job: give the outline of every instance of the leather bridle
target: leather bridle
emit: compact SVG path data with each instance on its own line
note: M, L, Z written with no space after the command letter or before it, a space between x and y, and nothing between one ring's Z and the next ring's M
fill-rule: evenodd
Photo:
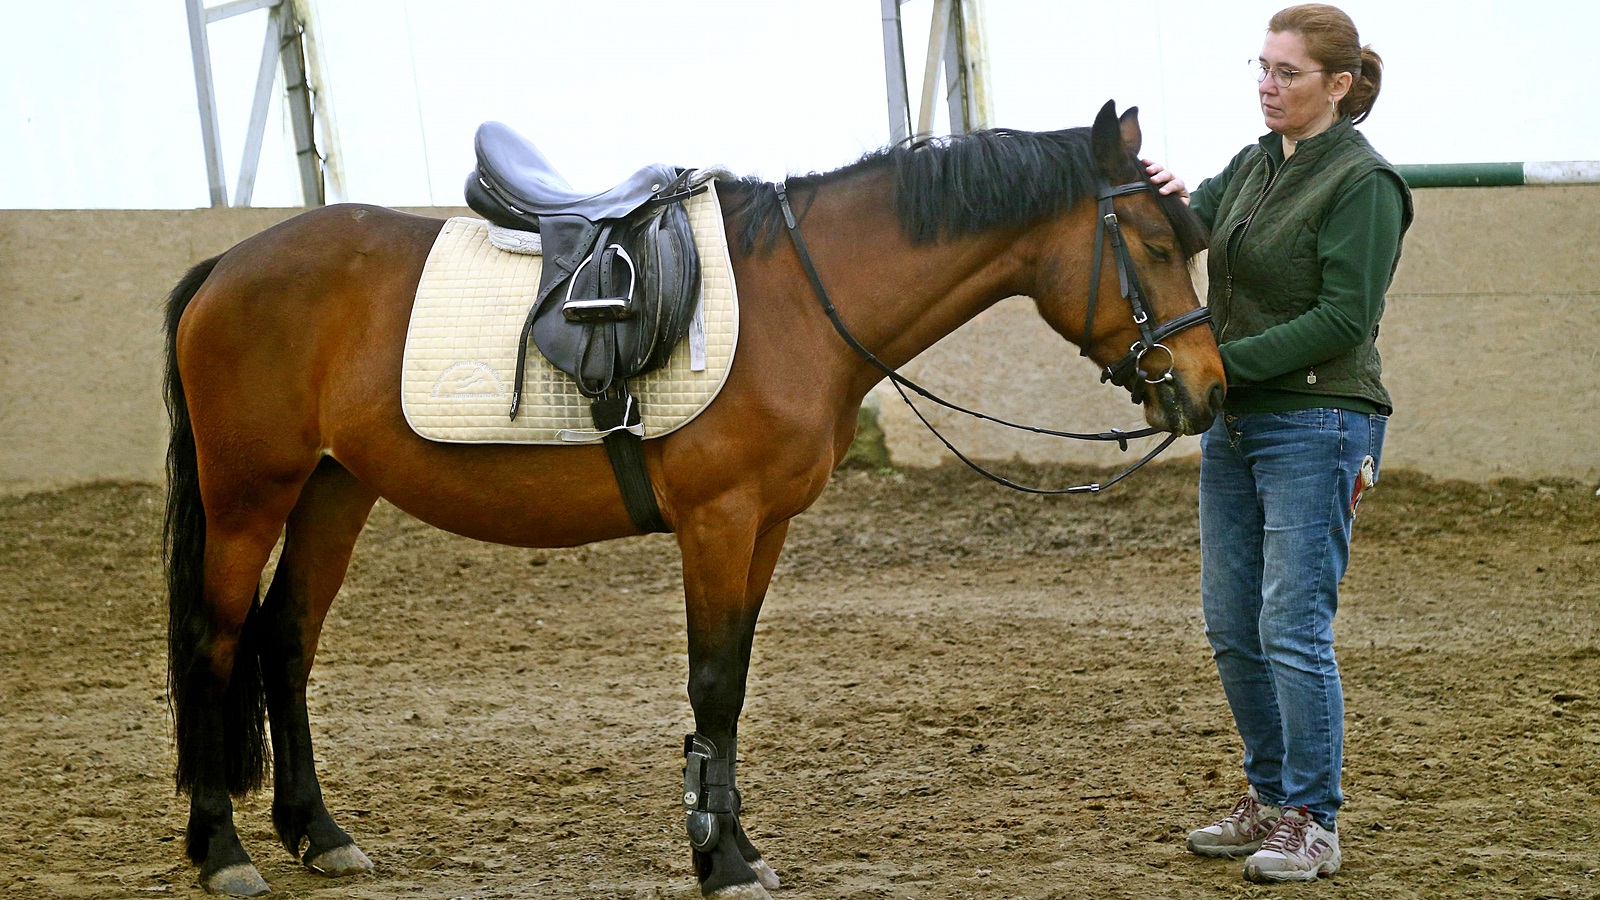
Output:
M1113 205L1114 198L1150 189L1148 184L1142 181L1102 187L1098 192L1098 218L1081 354L1087 356L1097 297L1105 240L1109 236L1118 273L1121 296L1128 302L1141 336L1123 357L1103 370L1101 379L1128 389L1138 403L1145 386L1172 382L1174 356L1161 341L1178 332L1210 320L1210 311L1203 306L1157 324L1120 229ZM896 372L860 343L845 326L822 282L803 239L783 181L774 185L785 223L800 262L827 317L846 344L893 384L916 416L958 459L985 477L1010 488L1034 494L1095 493L1112 486L1160 454L1180 436L1172 432L1155 449L1110 480L1060 489L1043 489L1021 485L989 471L965 456L928 421L905 394L906 388L943 407L982 420L1033 433L1079 440L1116 442L1125 453L1129 440L1159 434L1161 430L1149 427L1130 431L1114 428L1098 433L1065 432L1014 423L961 407L934 394ZM1166 353L1169 364L1161 376L1152 378L1143 362L1156 349Z
M1140 339L1135 341L1126 355L1103 370L1101 379L1129 390L1136 402L1141 398L1144 386L1171 382L1175 356L1161 341L1172 335L1210 320L1210 310L1203 306L1186 312L1164 323L1153 324L1155 317L1146 297L1121 231L1113 203L1114 197L1146 191L1149 185L1141 181L1101 188L1097 194L1099 226L1096 230L1088 298L1080 355L1088 357L1099 288L1104 244L1109 237L1117 267L1121 297L1130 305L1132 317L1140 332ZM1161 376L1152 378L1144 363L1147 356L1156 349L1165 354L1167 364Z

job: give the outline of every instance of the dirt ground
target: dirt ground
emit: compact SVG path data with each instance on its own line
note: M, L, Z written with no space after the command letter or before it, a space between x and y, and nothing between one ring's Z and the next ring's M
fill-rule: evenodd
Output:
M758 633L740 751L746 826L785 882L782 898L1099 898L1103 897L1594 898L1600 891L1600 505L1592 483L1444 482L1393 470L1364 504L1338 626L1348 710L1344 869L1329 883L1261 888L1242 881L1239 863L1189 857L1182 835L1225 810L1242 789L1238 747L1200 628L1192 463L1151 467L1103 496L1048 499L1012 494L958 469L841 473L816 508L797 519ZM375 875L329 882L299 867L273 840L263 795L239 803L240 833L278 896L294 898L696 898L678 806L681 736L691 730L677 549L663 535L559 552L515 550L447 536L380 504L329 624L313 683L313 722L328 806L376 863ZM114 484L0 499L0 893L9 898L201 897L180 847L186 807L172 792L159 561L160 489L149 484ZM1057 485L1098 473L1066 467L1012 467L1013 474Z

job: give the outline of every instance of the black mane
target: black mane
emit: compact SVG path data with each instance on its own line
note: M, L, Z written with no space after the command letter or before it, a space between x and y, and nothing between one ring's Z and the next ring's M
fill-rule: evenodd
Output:
M1004 228L1022 227L1065 211L1087 196L1093 198L1101 178L1092 156L1088 127L1045 132L1030 132L999 129L895 145L870 152L857 161L830 173L814 173L787 179L792 201L803 206L808 190L871 171L886 170L893 172L898 217L906 236L915 243L926 243ZM782 213L772 184L751 177L719 184L736 230L733 239L740 252L769 251L783 231ZM1208 235L1197 217L1176 196L1158 198L1186 259L1208 246ZM1148 182L1142 167L1130 158L1130 164Z

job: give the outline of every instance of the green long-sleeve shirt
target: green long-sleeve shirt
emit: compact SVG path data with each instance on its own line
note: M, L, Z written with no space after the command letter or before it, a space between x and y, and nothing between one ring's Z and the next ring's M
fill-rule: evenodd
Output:
M1335 199L1317 231L1316 254L1322 280L1319 298L1309 311L1250 336L1229 339L1225 323L1218 339L1229 383L1228 408L1239 413L1281 411L1319 406L1335 406L1363 412L1389 412L1362 398L1253 387L1289 372L1308 368L1344 353L1370 338L1381 314L1403 231L1403 199L1400 185L1384 171L1374 170L1356 179ZM1220 174L1201 183L1191 196L1191 207L1208 227L1214 226L1219 203L1231 179L1253 147L1237 155ZM1280 137L1271 133L1259 143L1276 167L1298 164L1298 155L1284 161ZM1252 239L1249 226L1235 231L1228 247L1213 245L1212 253L1237 253L1239 242ZM1266 202L1274 202L1270 190Z

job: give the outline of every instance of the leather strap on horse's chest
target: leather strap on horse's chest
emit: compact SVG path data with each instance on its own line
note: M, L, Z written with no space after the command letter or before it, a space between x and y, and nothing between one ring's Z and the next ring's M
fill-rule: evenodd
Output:
M665 523L654 495L642 449L643 427L639 407L625 387L613 395L597 399L591 407L596 429L605 433L603 442L626 509L635 527L646 533L670 533L672 529Z

